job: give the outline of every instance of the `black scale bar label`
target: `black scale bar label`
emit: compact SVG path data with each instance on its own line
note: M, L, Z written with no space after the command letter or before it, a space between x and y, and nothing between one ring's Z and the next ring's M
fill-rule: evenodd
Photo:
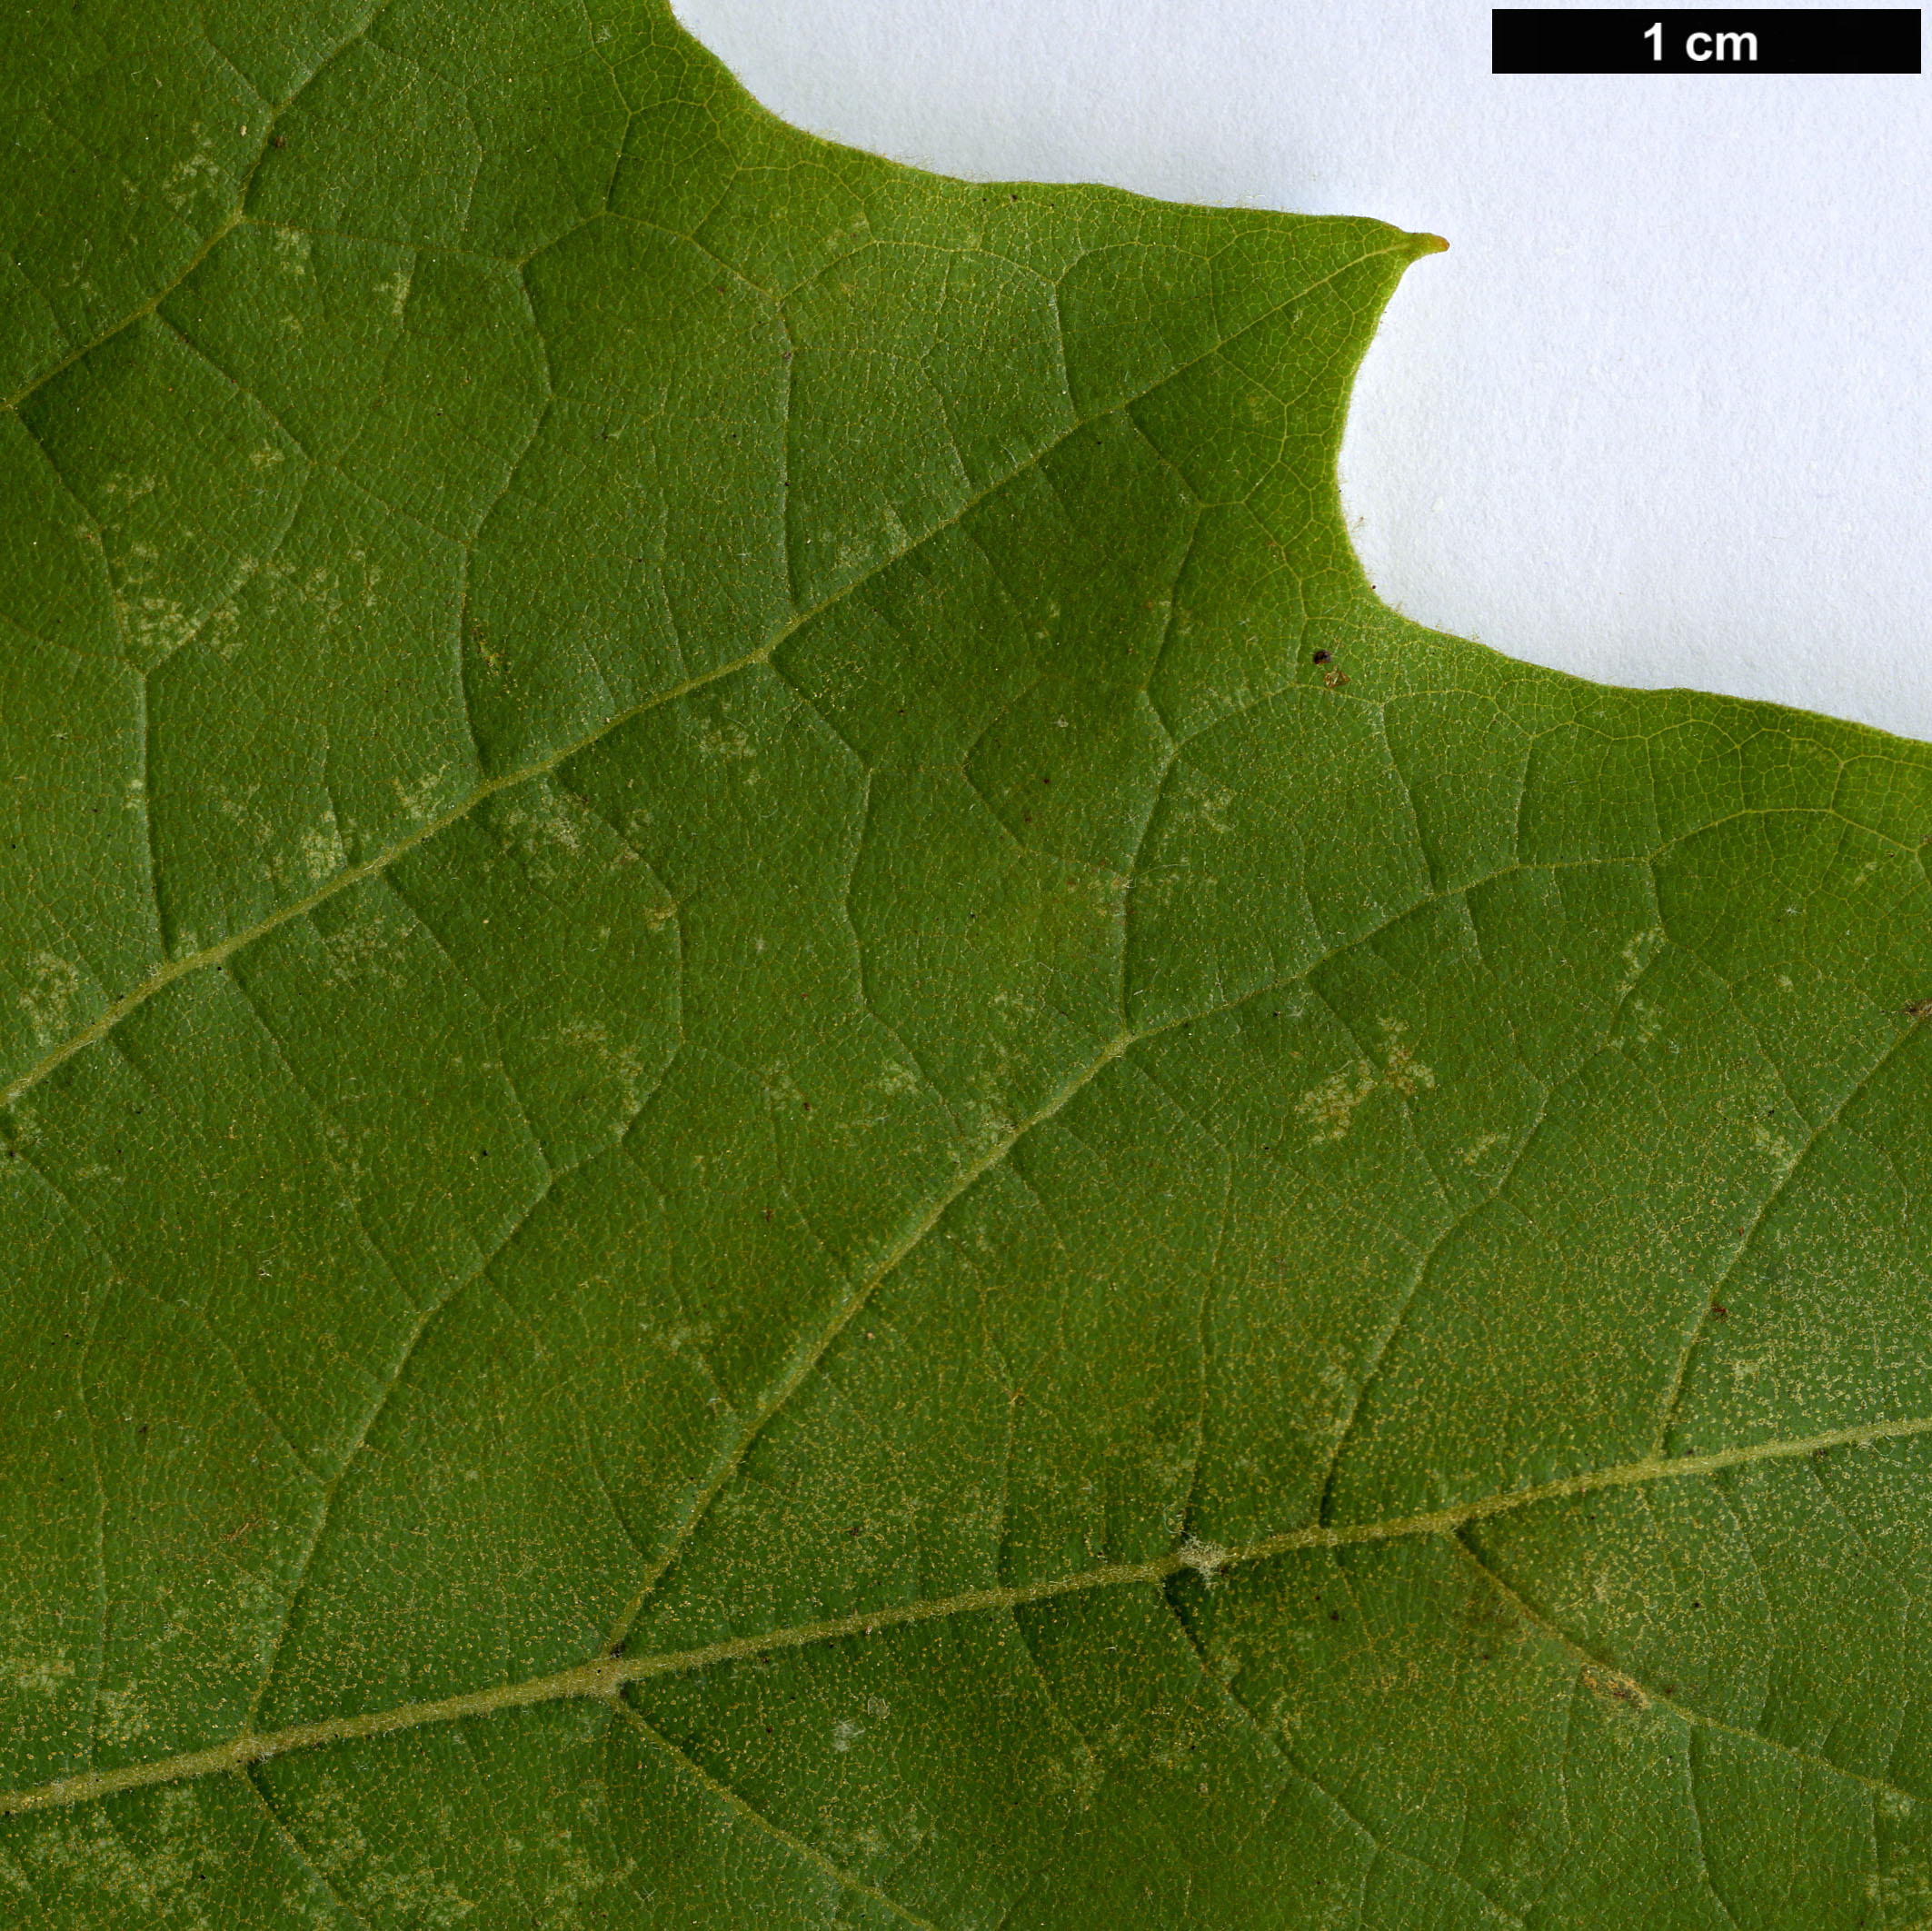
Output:
M1922 15L1919 9L1746 9L1684 10L1511 8L1492 11L1492 74L1919 74Z

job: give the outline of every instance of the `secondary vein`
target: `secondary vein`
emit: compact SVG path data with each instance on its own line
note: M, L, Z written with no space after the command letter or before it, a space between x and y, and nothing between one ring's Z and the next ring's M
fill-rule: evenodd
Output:
M1274 314L1352 267L1431 237L1404 236L1395 243L1367 251L1278 304L1206 352L1181 363L1141 389L1089 417L1078 415L1061 433L905 545L784 622L758 646L733 660L667 688L615 714L555 751L515 771L483 780L465 798L371 859L338 873L305 897L272 912L251 927L218 943L169 961L139 985L115 1000L94 1023L57 1045L0 1091L0 1110L8 1107L69 1058L102 1038L132 1011L187 972L220 964L234 953L388 866L458 821L494 793L546 775L639 716L755 664L768 662L793 634L951 527L1098 418L1130 407L1185 373L1208 354L1219 353ZM244 218L238 211L222 234Z
M12 1104L67 1060L109 1033L123 1019L175 980L195 970L215 966L289 921L303 917L352 886L380 872L468 815L493 794L545 776L638 716L765 660L802 617L757 650L656 694L618 714L550 755L517 771L484 780L460 801L373 857L336 874L305 897L277 909L252 926L215 944L168 961L148 979L116 1000L93 1023L56 1046L0 1091L0 1109Z
M787 1403L884 1280L920 1246L950 1209L978 1181L1001 1164L1022 1138L1058 1114L1107 1067L1143 1036L1129 1032L1118 1035L1038 1111L1010 1130L976 1160L969 1164L844 1300L798 1358L726 1455L658 1562L651 1568L622 1614L606 1647L613 1650L623 1642L642 1606L706 1517L716 1498L736 1472L753 1442Z

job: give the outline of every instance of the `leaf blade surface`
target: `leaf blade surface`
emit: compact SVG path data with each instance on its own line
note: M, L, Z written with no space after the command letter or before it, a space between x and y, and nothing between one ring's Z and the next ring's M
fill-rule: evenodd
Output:
M89 154L70 224L103 258L88 286L25 199L12 222L0 611L9 647L5 1055L9 1585L0 1685L1 1885L46 1924L1800 1924L1913 1920L1923 1896L1924 1218L1927 762L1921 748L1764 705L1593 688L1415 627L1377 602L1348 548L1332 473L1350 375L1403 267L1439 244L1371 223L1160 206L1107 190L945 183L809 139L766 117L659 9L484 16L406 5L168 37L133 13L14 55L21 137Z

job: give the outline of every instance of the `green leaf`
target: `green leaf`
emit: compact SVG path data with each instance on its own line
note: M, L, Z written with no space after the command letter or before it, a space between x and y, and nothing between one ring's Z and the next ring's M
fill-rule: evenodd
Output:
M4 58L15 159L0 186L0 1916L38 1927L397 1926L1912 1926L1932 1914L1932 1345L1927 753L1869 731L1731 700L1599 689L1414 626L1377 601L1347 542L1333 474L1349 380L1403 267L1440 244L1367 222L1163 206L1106 190L940 181L807 138L762 114L658 5L121 5L17 23Z

